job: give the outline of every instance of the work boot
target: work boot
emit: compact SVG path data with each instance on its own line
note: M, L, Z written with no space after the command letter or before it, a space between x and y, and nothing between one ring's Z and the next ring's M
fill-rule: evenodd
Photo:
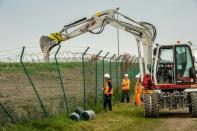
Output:
M127 97L127 103L130 103L130 99L131 98Z
M138 106L136 102L135 103L136 108Z
M124 101L124 98L122 96L121 103L125 102Z

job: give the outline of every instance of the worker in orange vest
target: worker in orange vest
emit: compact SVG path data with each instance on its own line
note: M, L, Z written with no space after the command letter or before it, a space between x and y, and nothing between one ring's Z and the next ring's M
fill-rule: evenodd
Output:
M121 84L122 96L121 103L125 102L124 101L125 96L127 100L127 103L130 103L130 96L129 92L130 84L130 80L128 78L128 74L125 74L123 79L122 80Z
M110 75L106 73L105 75L104 73L105 85L105 86L103 90L104 90L104 100L103 107L104 105L104 109L105 111L108 104L109 110L110 111L112 111L112 96L113 92L112 85L110 78Z
M140 74L139 74L137 75L136 76L135 90L135 105L137 106L141 106L142 104L141 99L143 87L140 82Z

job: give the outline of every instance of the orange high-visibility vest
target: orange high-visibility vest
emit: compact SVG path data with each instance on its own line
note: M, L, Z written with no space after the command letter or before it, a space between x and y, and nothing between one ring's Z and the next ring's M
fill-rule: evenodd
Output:
M122 90L129 90L130 86L130 80L128 79L122 79L122 84L121 82L122 88Z
M106 80L105 84L104 93L107 94L113 94L113 87L110 92L108 92L109 90L108 82L112 82L110 80Z
M138 80L135 85L136 93L142 93L142 88L143 88L141 84L140 84Z

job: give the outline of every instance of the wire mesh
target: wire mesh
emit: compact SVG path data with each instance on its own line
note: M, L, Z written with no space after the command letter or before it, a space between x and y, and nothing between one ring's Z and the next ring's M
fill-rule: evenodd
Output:
M71 47L67 49L61 48L57 54L56 49L51 52L50 62L44 62L44 60L41 52L37 51L39 49L33 48L26 48L23 57L24 65L30 77L34 84L38 94L49 116L62 112L67 113L65 98L62 88L62 83L67 100L69 111L73 111L76 107L85 105L86 108L92 108L96 106L102 107L103 97L103 91L102 89L104 82L103 76L105 72L110 74L113 87L113 103L116 103L120 101L121 93L121 83L124 73L128 73L131 80L131 88L133 89L134 86L135 76L139 71L137 58L132 57L128 54L126 54L119 56L102 51L97 50L90 48L84 55L85 48L73 48L73 51ZM20 61L21 49L8 50L0 53L5 53L0 58L0 101L3 106L8 112L8 115L0 106L0 125L14 121L10 118L9 114L17 121L21 121L31 119L36 119L45 117L42 105L37 96L36 93L22 67ZM57 64L58 63L60 74L58 73ZM57 58L55 60L55 53Z

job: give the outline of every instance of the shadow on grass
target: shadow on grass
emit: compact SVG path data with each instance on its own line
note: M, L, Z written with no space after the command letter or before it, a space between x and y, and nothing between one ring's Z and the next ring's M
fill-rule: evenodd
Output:
M165 113L163 110L162 113L161 111L159 115L161 119L162 118L191 118L192 117L191 114L190 115L188 111L172 111L174 112L169 111L165 111Z

